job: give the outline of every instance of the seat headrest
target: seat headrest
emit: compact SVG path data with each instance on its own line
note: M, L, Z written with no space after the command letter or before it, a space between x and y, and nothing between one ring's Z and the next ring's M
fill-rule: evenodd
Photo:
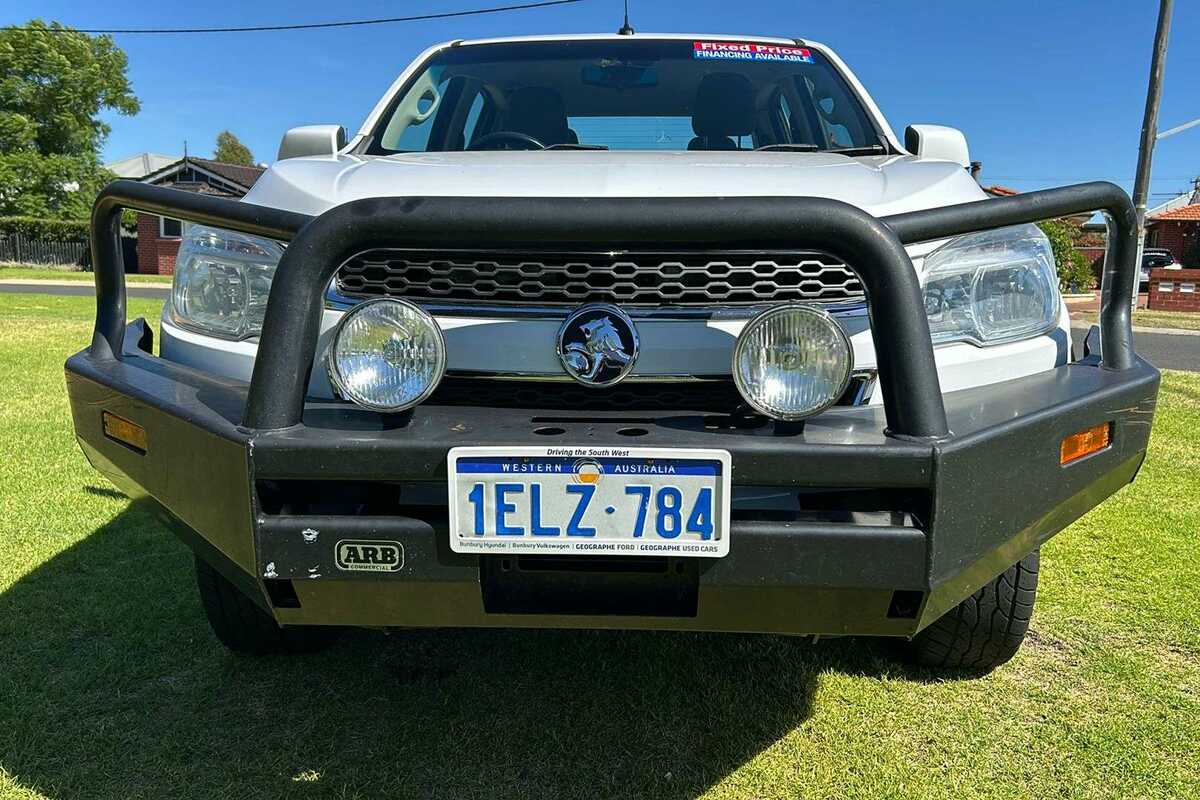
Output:
M562 97L556 90L546 87L521 87L508 95L509 107L506 116L505 128L530 135L547 145L568 143L572 138L568 128L564 102Z
M692 128L698 137L741 136L752 134L755 127L754 89L749 79L738 73L712 73L704 77L699 85L692 111Z

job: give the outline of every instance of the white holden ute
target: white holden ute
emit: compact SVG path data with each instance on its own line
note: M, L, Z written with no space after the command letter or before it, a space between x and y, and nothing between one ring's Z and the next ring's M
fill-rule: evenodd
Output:
M98 469L163 510L163 519L195 550L202 600L218 639L238 651L323 647L342 626L502 626L640 628L896 637L921 664L987 671L1016 653L1033 613L1040 544L1134 477L1145 455L1159 375L1133 351L1126 301L1136 275L1131 204L1116 186L1095 183L989 200L971 176L965 137L950 127L912 124L900 140L851 70L826 46L802 39L700 34L541 36L445 43L427 49L395 81L353 137L331 124L289 130L278 158L241 202L125 183L112 184L96 204L94 235L99 311L93 344L66 365L79 442ZM127 322L110 225L123 208L138 208L188 221L156 351L144 321ZM1035 221L1095 209L1112 221L1101 322L1075 354L1050 246Z

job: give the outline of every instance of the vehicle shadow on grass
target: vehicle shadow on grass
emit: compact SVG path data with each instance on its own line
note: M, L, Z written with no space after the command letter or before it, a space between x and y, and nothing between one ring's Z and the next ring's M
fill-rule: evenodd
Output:
M243 659L221 649L202 619L188 550L159 526L148 508L135 503L85 540L42 565L0 595L0 764L20 786L56 797L384 796L425 798L500 797L695 797L808 719L820 673L829 669L870 675L896 671L882 645L848 640L819 643L787 637L578 631L450 631L351 632L332 650L318 655Z

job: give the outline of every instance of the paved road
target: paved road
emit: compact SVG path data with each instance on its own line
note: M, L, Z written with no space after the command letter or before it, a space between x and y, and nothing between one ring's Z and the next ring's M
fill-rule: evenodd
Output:
M1200 371L1200 336L1163 334L1140 333L1134 332L1134 347L1140 355L1161 369ZM1083 352L1083 341L1087 333L1087 328L1073 328L1072 332L1075 345L1075 352L1081 357Z
M35 293L72 296L94 296L94 286L87 282L81 282L77 285L65 285L61 284L47 285L41 285L30 283L0 282L0 292L13 293ZM127 284L127 293L129 297L149 299L167 299L170 293L170 286Z
M1135 346L1141 355L1160 368L1180 370L1200 371L1200 336L1186 335L1135 333ZM75 296L92 296L95 288L86 282L76 285L44 285L0 283L0 292L33 293L45 293ZM170 290L168 286L156 286L129 284L126 289L130 297L166 300ZM1077 353L1082 354L1086 328L1074 328L1073 333Z

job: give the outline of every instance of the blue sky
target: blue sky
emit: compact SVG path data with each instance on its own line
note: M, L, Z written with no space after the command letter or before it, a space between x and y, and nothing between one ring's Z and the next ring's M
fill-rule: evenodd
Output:
M764 34L810 38L831 45L854 69L898 132L911 122L935 122L964 129L974 158L984 162L983 181L1025 190L1080 180L1105 179L1132 187L1157 3L1152 0L1010 0L1006 2L894 2L810 3L752 0L675 3L632 0L632 21L637 30ZM620 25L620 0L586 0L574 5L478 17L342 29L275 33L115 37L129 55L131 79L143 109L135 118L114 117L104 155L107 161L149 150L178 155L186 138L190 153L210 156L217 132L228 127L249 145L258 159L271 161L283 130L298 124L336 122L353 131L403 66L427 44L447 39L530 33L610 31ZM395 16L506 4L505 0L412 0L397 2L298 3L273 0L252 3L108 1L104 3L8 0L0 11L0 24L20 23L35 16L79 27L163 27L272 24ZM1165 129L1200 115L1200 3L1177 2L1160 124ZM1200 126L1160 142L1155 154L1151 205L1187 188L1200 171L1200 131Z

